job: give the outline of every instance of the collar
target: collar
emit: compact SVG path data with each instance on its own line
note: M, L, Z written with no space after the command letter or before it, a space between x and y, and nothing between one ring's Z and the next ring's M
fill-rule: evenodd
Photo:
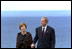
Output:
M42 29L45 28L46 30L47 26L47 24L44 28L42 25Z

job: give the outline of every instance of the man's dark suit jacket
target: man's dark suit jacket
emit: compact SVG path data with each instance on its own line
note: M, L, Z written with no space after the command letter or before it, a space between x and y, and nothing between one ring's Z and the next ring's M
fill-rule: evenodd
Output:
M44 34L44 39L42 36L42 26L41 26L37 28L36 29L36 34L34 39L34 43L33 41L34 45L38 40L37 48L55 48L55 32L53 28L49 26L47 26L46 31Z

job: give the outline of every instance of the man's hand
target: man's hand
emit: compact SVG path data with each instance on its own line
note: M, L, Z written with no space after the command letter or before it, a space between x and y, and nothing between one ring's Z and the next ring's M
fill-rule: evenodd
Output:
M35 45L33 44L31 44L31 48L35 48Z

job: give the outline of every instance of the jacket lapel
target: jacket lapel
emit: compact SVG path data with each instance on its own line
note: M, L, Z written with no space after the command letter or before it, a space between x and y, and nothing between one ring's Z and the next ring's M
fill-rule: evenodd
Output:
M42 36L42 27L41 25L39 32L39 36L43 37Z
M44 34L44 37L46 33L49 33L49 28L48 25Z

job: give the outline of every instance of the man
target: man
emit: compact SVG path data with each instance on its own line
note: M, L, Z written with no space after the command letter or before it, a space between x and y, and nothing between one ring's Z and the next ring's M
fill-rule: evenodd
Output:
M32 43L31 48L34 48L35 46L35 44L38 40L37 48L55 48L55 32L53 28L47 25L48 21L48 18L46 17L42 17L41 22L41 26L36 28L36 33L33 44Z

